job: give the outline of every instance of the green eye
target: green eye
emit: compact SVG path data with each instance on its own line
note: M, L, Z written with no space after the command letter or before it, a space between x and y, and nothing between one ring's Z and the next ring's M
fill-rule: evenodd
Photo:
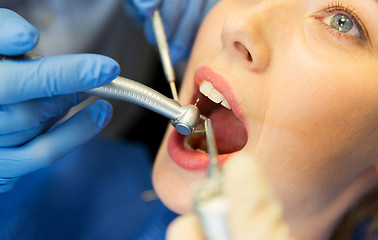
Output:
M337 14L332 14L324 18L323 21L326 24L333 30L337 31L339 33L344 34L361 37L360 29L358 23L346 15L346 14L339 13Z
M326 27L330 33L334 33L338 40L342 37L354 37L351 39L356 39L355 37L359 38L365 42L369 41L370 42L368 34L366 28L361 20L355 12L351 9L342 5L342 3L338 3L334 4L330 4L325 10L319 12L314 15L315 19L320 20Z
M337 14L333 16L330 23L330 26L336 30L341 32L343 33L347 33L351 31L353 29L354 25L353 21L350 18L343 14Z

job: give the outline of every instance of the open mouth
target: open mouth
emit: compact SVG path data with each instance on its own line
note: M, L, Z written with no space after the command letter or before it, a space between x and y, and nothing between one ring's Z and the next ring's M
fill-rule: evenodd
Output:
M205 80L200 83L199 90L194 94L193 101L199 100L197 107L200 109L201 114L211 119L213 123L214 132L219 154L229 154L241 150L245 145L248 138L247 131L244 125L234 114L226 98L208 81ZM204 134L200 135L189 135L184 138L184 149L205 153L207 152L206 136Z
M194 78L195 88L192 98L192 104L199 98L198 107L202 115L206 116L212 120L214 132L219 154L219 160L221 164L231 157L233 153L242 149L247 144L248 136L244 121L244 114L231 87L225 79L220 75L212 71L211 67L205 66L201 66L196 70ZM207 154L206 138L205 134L184 136L175 131L171 131L170 137L168 139L167 147L168 153L172 161L182 168L189 171L203 171L207 169L209 163L209 159Z

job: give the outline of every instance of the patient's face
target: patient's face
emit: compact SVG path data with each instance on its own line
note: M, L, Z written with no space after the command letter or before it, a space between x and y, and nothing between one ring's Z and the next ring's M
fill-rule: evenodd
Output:
M259 162L268 176L274 190L287 212L304 203L311 209L320 208L334 199L360 174L377 161L378 147L378 72L377 50L378 46L378 30L376 26L378 6L375 0L345 0L333 6L334 1L320 0L222 0L210 12L198 35L189 63L180 95L181 104L192 104L200 97L199 107L202 113L213 120L221 162L226 161L232 155L246 153ZM182 137L169 126L157 157L153 175L154 185L158 194L166 205L175 211L182 213L191 210L191 187L195 181L204 176L208 160L205 152L204 139L200 137ZM214 101L200 93L199 87L205 95L209 95Z

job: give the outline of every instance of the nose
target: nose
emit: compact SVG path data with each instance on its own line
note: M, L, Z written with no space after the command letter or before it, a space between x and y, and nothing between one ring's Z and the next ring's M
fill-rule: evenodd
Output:
M235 60L251 71L262 72L268 67L270 60L270 50L267 37L264 32L264 28L262 20L263 14L253 15L257 11L245 10L234 12L225 19L221 35L222 46L229 56L230 59Z

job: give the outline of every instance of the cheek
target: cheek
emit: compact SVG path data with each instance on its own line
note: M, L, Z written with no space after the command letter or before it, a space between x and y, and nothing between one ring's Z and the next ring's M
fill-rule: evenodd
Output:
M266 104L263 127L255 153L275 178L274 182L278 184L303 183L303 189L315 189L324 190L324 186L334 190L354 176L360 171L376 160L378 134L378 85L369 68L354 67L345 62L329 61L325 59L321 61L313 58L301 59L297 56L294 62L281 60L284 64L279 66L279 71L275 71L266 81L269 87L266 98ZM286 185L280 189L290 189L290 186ZM365 66L369 66L367 61ZM361 59L361 63L365 62Z
M378 85L377 78L374 74L376 67L371 59L365 55L352 56L348 53L332 48L324 50L320 47L315 49L297 40L296 44L281 47L282 57L273 56L270 73L265 82L266 89L264 124L269 128L281 133L286 132L283 136L287 136L299 142L308 140L310 145L322 147L318 149L342 148L350 142L356 141L363 136L376 129L376 122L378 111Z
M303 141L305 139L310 140L311 144L322 145L326 145L332 142L332 146L356 140L360 134L367 133L363 130L369 126L365 125L372 122L377 117L376 99L370 97L370 89L360 85L355 84L356 80L347 76L344 77L340 74L331 75L329 71L323 71L329 74L320 75L311 79L305 76L300 76L296 81L303 81L306 83L291 83L290 80L282 84L276 84L277 88L272 89L272 97L269 103L270 105L266 114L266 124L273 128L288 130L291 135ZM373 126L370 125L371 131Z

